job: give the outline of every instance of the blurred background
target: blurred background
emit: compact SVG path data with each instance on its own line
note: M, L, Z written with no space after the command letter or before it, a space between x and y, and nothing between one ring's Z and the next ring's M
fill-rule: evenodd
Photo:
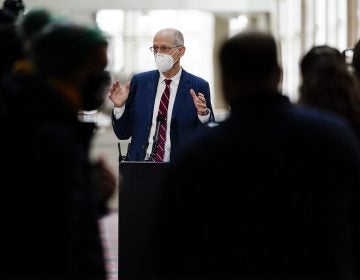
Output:
M113 80L118 79L122 82L129 80L134 73L155 68L153 56L149 50L155 32L162 28L173 27L182 31L185 38L186 53L182 60L182 68L209 81L216 118L219 122L226 117L227 107L223 100L218 78L217 49L222 40L246 28L253 27L271 32L278 39L283 75L282 91L296 102L298 95L299 73L299 61L302 55L314 45L328 44L342 51L353 46L360 36L360 0L198 0L194 1L186 0L89 0L83 1L63 0L59 1L49 0L24 0L25 11L34 8L46 8L55 14L67 17L74 21L85 24L98 25L109 37L110 46L108 55L109 61L108 70L111 70ZM85 118L96 119L100 127L93 144L93 157L104 155L117 173L119 156L118 143L120 144L122 154L126 153L128 141L119 141L113 133L111 125L111 104L108 100L99 112L89 113ZM113 198L110 206L117 208L117 197ZM351 51L348 58L351 59Z

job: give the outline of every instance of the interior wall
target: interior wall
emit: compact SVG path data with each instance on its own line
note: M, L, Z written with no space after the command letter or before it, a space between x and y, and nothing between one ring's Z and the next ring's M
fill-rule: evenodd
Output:
M272 33L279 42L279 46L284 75L282 87L285 94L295 101L297 100L297 91L299 80L298 62L303 54L316 44L329 44L342 50L346 47L352 47L359 36L356 34L360 29L356 27L359 22L359 0L224 0L184 0L180 1L176 0L89 0L83 1L63 0L59 1L49 0L23 0L27 9L38 7L48 8L53 11L69 15L78 22L89 23L94 23L94 13L100 9L121 9L125 11L138 10L144 12L159 9L190 9L208 12L214 15L215 20L214 33L214 51L216 51L217 45L222 40L224 28L227 24L226 20L239 14L254 15L253 19L258 20L257 24L265 26ZM222 99L215 56L209 56L209 60L214 60L213 66L215 102L217 107L221 109L227 109ZM267 15L267 20L262 21L260 15Z

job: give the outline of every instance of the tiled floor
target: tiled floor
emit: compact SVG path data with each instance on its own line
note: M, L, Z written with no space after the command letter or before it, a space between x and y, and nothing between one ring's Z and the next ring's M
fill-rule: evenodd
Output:
M105 252L106 266L108 274L108 280L118 280L118 207L118 188L114 195L109 202L109 205L111 212L100 220L100 226ZM99 129L94 138L92 147L91 156L94 160L100 156L104 157L109 166L117 177L118 179L118 143L121 143L121 147L123 151L126 151L128 141L119 141L114 134L109 122L105 122L106 124Z
M118 280L118 211L114 211L103 217L100 221L100 226L103 243L105 254L106 265L108 280Z

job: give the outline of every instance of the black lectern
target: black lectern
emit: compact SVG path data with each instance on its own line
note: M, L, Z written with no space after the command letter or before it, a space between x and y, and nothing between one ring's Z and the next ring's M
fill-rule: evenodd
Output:
M168 169L170 163L138 162L123 161L119 163L119 171L123 179L119 194L119 279L132 279L150 278L152 274L152 262L154 253L153 240L154 225L156 224L157 213L161 191L162 183Z

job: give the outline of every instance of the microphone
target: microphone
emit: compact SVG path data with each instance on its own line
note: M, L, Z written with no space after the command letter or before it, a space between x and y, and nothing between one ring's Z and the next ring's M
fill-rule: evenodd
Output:
M157 118L157 120L156 127L153 139L153 144L158 143L159 133L160 129L160 125L165 121L164 117L162 115L158 115Z
M127 152L126 155L123 160L125 161L129 161L129 153L131 145L131 143L130 141L127 148Z
M120 142L116 143L118 144L118 159L119 163L123 161L126 161L126 157L122 155Z
M159 138L159 133L161 124L165 121L165 119L162 115L158 115L157 118L156 126L155 131L153 138L153 143L152 150L150 156L148 160L151 161L153 161L158 144Z

